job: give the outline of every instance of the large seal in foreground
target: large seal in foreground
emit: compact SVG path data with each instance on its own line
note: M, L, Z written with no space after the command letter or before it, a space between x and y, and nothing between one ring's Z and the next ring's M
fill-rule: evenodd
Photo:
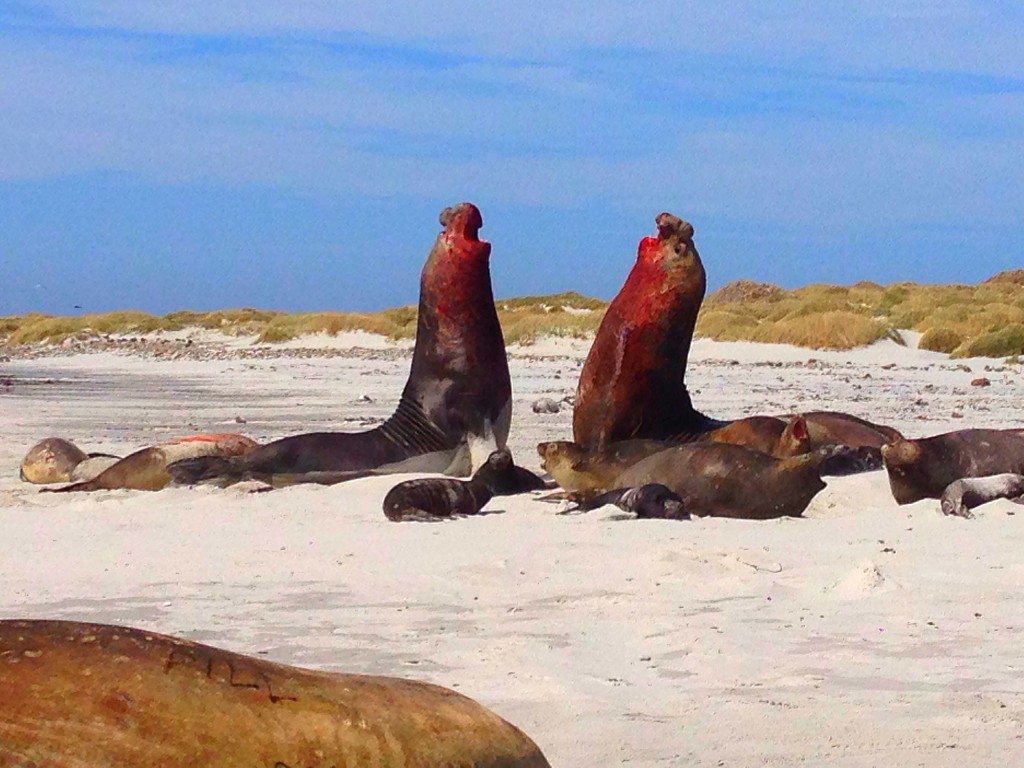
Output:
M967 429L914 440L898 440L881 448L882 457L888 474L891 491L898 505L909 504L925 498L939 499L948 486L956 480L1008 473L1024 474L1024 430Z
M613 300L605 313L581 373L573 417L574 441L589 446L601 446L607 443L634 438L681 439L725 425L695 411L684 382L687 359L698 312L705 293L706 273L692 239L693 226L666 212L656 217L658 236L644 238L639 245L637 260L618 295Z
M174 470L178 482L194 482L235 473L240 480L246 473L299 475L306 473L375 470L383 472L438 472L465 476L482 465L493 451L505 448L511 420L511 383L503 338L494 303L489 268L490 244L477 238L483 219L474 204L463 203L444 210L439 219L444 228L435 242L422 273L417 332L410 374L394 415L378 428L359 433L324 432L303 434L274 441L232 463L235 469L196 460Z
M138 629L60 621L1 621L0 626L0 765L175 768L189 765L258 768L426 767L437 768L542 768L549 765L536 745L522 732L473 700L438 686L393 678L319 672L281 665Z

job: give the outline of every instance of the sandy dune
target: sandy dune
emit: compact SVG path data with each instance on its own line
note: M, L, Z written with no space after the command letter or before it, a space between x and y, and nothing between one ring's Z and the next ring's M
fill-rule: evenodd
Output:
M319 429L357 430L390 415L408 368L408 349L377 344L346 357L162 362L107 354L0 362L0 468L0 615L126 623L303 666L421 678L456 688L526 729L556 766L916 766L1016 765L1024 754L1024 599L1024 508L1002 501L980 508L977 520L943 519L934 500L896 508L883 473L831 480L801 521L631 521L610 507L585 515L564 515L533 497L495 498L484 516L439 524L392 524L380 512L381 499L397 478L375 478L333 487L296 487L254 496L247 487L59 495L40 494L17 478L17 464L33 442L48 435L66 436L90 450L124 452L187 432L240 430L259 440ZM819 408L845 409L920 436L968 426L1024 426L1022 368L988 360L955 361L886 342L852 353L821 353L785 347L697 341L691 356L690 385L697 407L721 418ZM559 400L573 392L587 344L547 341L511 352L515 407L511 447L521 463L537 469L536 441L569 437L571 413L533 414L529 403L541 396ZM983 375L992 386L970 386Z

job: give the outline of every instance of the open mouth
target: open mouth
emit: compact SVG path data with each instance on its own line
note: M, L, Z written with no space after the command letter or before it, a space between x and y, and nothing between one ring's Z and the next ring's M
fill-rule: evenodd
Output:
M467 240L478 241L478 232L483 223L481 214L478 208L473 204L464 202L443 210L440 216L440 223L449 231L457 234Z

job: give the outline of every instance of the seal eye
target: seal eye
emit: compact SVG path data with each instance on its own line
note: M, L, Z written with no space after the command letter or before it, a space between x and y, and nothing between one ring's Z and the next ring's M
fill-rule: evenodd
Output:
M674 247L674 251L677 256L682 256L686 249L682 243L677 243Z

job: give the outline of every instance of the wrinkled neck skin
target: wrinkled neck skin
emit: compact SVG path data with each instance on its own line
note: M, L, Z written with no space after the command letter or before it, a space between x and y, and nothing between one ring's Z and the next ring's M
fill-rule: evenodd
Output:
M435 425L450 436L461 435L471 454L470 463L473 468L479 467L491 452L505 447L511 419L511 384L503 338L494 303L489 270L490 244L479 240L474 230L455 220L438 237L422 272L416 343L409 377L401 400L413 404Z

